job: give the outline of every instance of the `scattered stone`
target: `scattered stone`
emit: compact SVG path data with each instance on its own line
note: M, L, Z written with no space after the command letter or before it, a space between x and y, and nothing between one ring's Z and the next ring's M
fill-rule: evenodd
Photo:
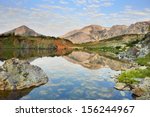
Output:
M139 86L138 85L137 83L132 83L134 84L130 84L131 89L133 89Z
M48 82L48 78L46 74L44 73L42 69L36 66L32 65L30 65L30 63L26 61L13 58L6 61L5 62L0 69L0 90L17 90L24 89L36 86L39 86Z
M141 88L144 92L143 96L149 96L150 98L150 78L146 78L139 83L139 88Z
M146 99L144 100L150 99L150 78L145 78L142 80L141 81L138 85L133 85L133 87L132 91L134 95L139 96L135 98L138 99Z
M132 89L128 86L127 86L122 89L125 91L130 91Z
M145 78L141 83L140 81L139 87L143 92L143 93L140 97L136 97L136 99L141 100L149 100L150 98L150 78Z
M116 83L115 88L119 90L123 90L126 86L126 84L124 83L118 83L120 82Z
M133 94L139 97L143 95L144 93L144 92L141 88L137 87L138 88L132 89Z
M124 96L126 95L124 91L120 91L121 96L125 97Z

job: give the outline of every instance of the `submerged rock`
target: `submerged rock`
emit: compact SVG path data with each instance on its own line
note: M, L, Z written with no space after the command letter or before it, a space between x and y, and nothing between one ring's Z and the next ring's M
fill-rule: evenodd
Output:
M17 90L24 89L32 87L37 86L44 84L48 82L48 78L46 74L44 73L42 69L36 66L32 65L28 62L26 61L13 58L6 61L5 62L0 69L0 90Z
M118 83L120 82L116 83L115 88L119 90L123 90L126 86L126 84L124 83Z

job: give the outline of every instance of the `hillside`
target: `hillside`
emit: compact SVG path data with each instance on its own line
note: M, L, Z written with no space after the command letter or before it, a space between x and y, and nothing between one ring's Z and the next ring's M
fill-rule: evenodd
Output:
M66 40L58 38L48 36L44 36L38 33L37 33L33 30L28 27L23 25L24 26L21 26L12 30L7 32L0 35L0 49L13 49L11 48L20 49L42 49L59 50L68 49L72 44L73 43L68 40Z
M79 43L77 44L84 43L93 41L97 41L98 39L97 35L96 33L100 31L106 30L110 29L109 28L96 25L92 25L84 27L82 29L76 30L69 32L66 34L60 37L63 38L67 39L73 42L74 43Z
M59 50L68 49L72 44L73 43L67 40L59 39L61 38L47 37L41 36L35 37L27 36L29 37L19 36L9 35L7 36L0 36L0 49L13 49L11 48L18 49L44 49Z
M69 40L73 42L74 43L79 44L83 43L96 41L103 40L111 38L118 36L132 34L145 34L149 32L150 28L150 21L146 21L142 22L138 22L134 24L129 25L131 26L121 25L115 25L109 28L108 27L104 27L96 25L93 25L87 26L83 28L78 30L72 31L62 36L61 37Z
M18 36L16 35L23 36L38 36L42 35L38 33L28 27L24 25L21 26L16 28L2 34L0 35L13 35Z
M144 34L125 34L127 35L123 35L110 38L107 39L94 42L89 42L81 44L75 44L77 45L85 47L98 48L103 46L106 47L111 47L109 46L114 47L121 46L123 47L130 43L134 43L134 42L142 40L145 36Z

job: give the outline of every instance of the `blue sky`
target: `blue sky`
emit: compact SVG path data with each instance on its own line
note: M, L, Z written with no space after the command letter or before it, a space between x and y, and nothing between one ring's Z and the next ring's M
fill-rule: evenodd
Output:
M31 28L38 32L46 35L57 36L63 35L65 33L72 30L80 28L87 25L94 24L109 27L113 25L120 24L129 25L136 22L141 21L145 21L150 20L150 0L0 0L0 33L2 33L9 30L19 26L22 25L26 25Z

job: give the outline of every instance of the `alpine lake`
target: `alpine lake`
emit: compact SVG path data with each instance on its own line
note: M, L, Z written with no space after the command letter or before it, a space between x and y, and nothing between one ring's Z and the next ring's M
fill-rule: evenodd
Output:
M0 66L8 59L14 58L18 58L22 60L28 60L32 65L36 65L43 69L43 70L47 75L49 77L49 81L44 85L37 87L33 87L29 89L22 90L16 91L0 91L0 99L3 100L130 100L134 99L130 91L119 91L114 88L115 84L115 76L121 73L121 69L127 68L127 64L121 61L113 59L109 57L100 54L88 52L80 51L73 51L67 52L61 51L39 50L16 50L9 49L5 50L0 50Z

